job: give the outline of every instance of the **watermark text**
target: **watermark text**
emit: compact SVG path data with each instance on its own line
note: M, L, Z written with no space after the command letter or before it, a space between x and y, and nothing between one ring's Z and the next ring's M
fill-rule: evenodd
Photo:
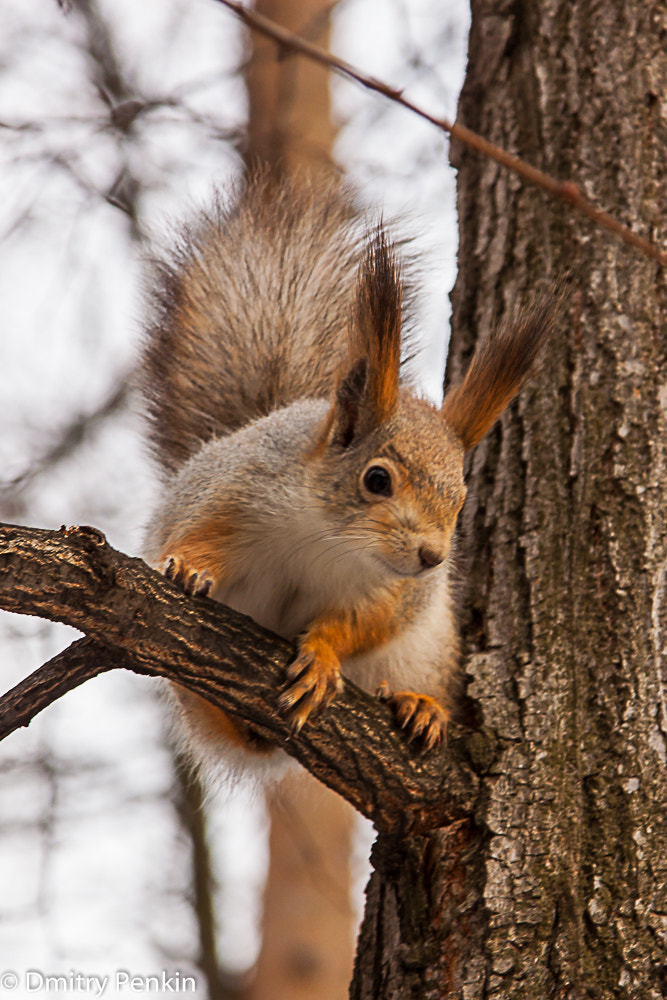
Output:
M121 969L105 974L96 974L73 970L62 973L48 973L35 969L29 969L22 973L11 970L0 972L0 991L10 993L21 988L22 994L81 994L101 1000L104 996L153 994L195 994L197 985L195 976L181 972L164 970L151 974L139 974Z

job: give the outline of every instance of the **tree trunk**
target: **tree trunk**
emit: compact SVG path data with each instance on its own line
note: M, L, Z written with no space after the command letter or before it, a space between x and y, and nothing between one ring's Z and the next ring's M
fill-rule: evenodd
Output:
M350 896L350 858L353 812L344 800L304 772L288 775L274 794L269 796L270 834L270 861L264 901L262 950L250 996L254 1000L340 1000L346 996L353 961L354 925Z
M329 75L325 68L292 52L281 51L273 41L255 33L252 38L252 53L246 69L249 109L246 160L252 165L258 161L268 164L276 174L292 172L296 168L304 166L310 170L319 164L329 166L335 131L330 112ZM284 27L328 50L329 44L331 4L326 0L258 0L254 9Z
M540 374L472 457L461 535L467 670L480 721L497 736L497 753L479 761L484 786L474 826L391 846L386 837L375 849L376 862L352 995L356 997L565 998L657 998L667 996L667 693L667 536L665 531L667 375L664 275L657 266L474 152L453 149L459 171L460 271L454 291L449 380L461 376L477 337L485 336L494 319L565 273L572 291ZM474 0L468 71L460 102L460 121L562 180L573 179L588 196L645 235L667 242L666 163L667 13L662 0L637 4L606 0L548 0L522 5Z

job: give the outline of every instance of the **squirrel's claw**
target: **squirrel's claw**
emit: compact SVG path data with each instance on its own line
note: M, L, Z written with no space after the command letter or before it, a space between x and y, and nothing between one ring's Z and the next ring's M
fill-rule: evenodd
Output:
M208 596L214 584L213 578L207 570L199 571L188 566L182 558L174 555L169 555L163 563L162 571L163 575L178 585L186 595Z
M343 683L338 659L331 648L324 644L309 644L307 640L302 640L300 652L287 669L287 677L282 694L279 699L279 707L288 715L294 732L298 733L308 719L326 709L342 688Z
M446 740L449 713L438 700L431 696L408 691L392 692L384 681L377 690L377 697L382 701L387 703L392 710L400 727L405 731L410 741L418 741L426 752L442 745Z

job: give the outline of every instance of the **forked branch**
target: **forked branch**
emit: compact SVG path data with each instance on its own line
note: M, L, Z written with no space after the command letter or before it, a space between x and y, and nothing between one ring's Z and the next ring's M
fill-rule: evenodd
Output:
M98 530L82 527L53 531L6 525L0 526L0 608L66 623L87 634L0 699L0 739L29 722L37 713L68 691L101 672L118 667L175 681L248 723L259 734L287 752L384 830L421 832L446 825L474 812L478 781L469 763L466 738L453 735L444 751L423 755L413 752L395 726L389 709L348 681L329 710L295 736L276 706L287 665L294 652L292 645L255 624L252 620L206 598L190 598L142 561L114 550Z

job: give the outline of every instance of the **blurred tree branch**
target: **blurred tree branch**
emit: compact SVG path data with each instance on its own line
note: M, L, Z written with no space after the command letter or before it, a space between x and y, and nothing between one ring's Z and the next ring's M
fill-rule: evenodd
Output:
M380 94L426 120L465 145L507 168L528 183L538 186L552 196L570 205L577 211L589 218L598 226L614 234L663 266L667 266L667 255L656 245L621 223L609 213L601 210L584 197L578 185L570 180L560 181L459 123L431 114L405 97L401 91L373 77L245 6L237 0L215 0L233 11L252 30L273 39L283 50L297 52L370 90Z
M94 410L87 413L74 415L70 422L59 432L56 439L45 447L42 455L33 461L23 472L7 481L0 480L0 502L5 509L15 510L20 502L22 496L33 480L71 455L81 444L89 434L93 432L110 417L114 416L126 406L129 394L129 377L114 385L108 394Z

